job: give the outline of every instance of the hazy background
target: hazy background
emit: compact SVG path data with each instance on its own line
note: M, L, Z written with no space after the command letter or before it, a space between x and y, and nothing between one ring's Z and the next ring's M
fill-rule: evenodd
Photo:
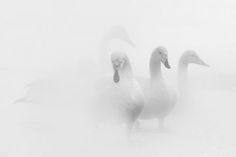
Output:
M169 58L172 69L163 71L167 81L170 85L175 85L177 63L182 52L188 49L194 49L204 61L209 64L211 68L206 68L198 66L191 66L189 70L191 85L199 87L192 100L195 107L194 120L187 123L188 129L179 133L165 134L155 134L151 133L137 134L137 139L142 139L142 142L135 142L134 146L114 147L114 155L140 156L145 155L152 156L201 156L205 157L212 156L234 156L236 148L236 137L234 133L236 129L234 121L236 117L234 113L236 100L236 69L235 55L236 51L236 30L236 2L232 0L217 1L209 0L181 0L177 1L163 0L102 0L98 1L94 0L78 1L73 0L65 1L43 0L39 1L21 0L0 1L0 91L1 95L0 100L0 156L82 156L80 154L97 155L95 151L91 154L91 150L100 150L98 153L109 155L113 151L107 151L106 147L98 149L89 144L80 143L81 137L76 135L81 128L77 126L73 126L76 121L78 108L61 108L28 104L10 104L17 98L23 95L25 91L24 86L33 80L51 75L56 72L74 68L84 76L84 72L95 67L93 63L97 62L98 50L102 36L112 25L120 25L126 28L136 47L127 49L135 74L148 76L148 67L149 55L154 48L161 45L165 46L169 52ZM47 122L55 123L57 127L52 127Z

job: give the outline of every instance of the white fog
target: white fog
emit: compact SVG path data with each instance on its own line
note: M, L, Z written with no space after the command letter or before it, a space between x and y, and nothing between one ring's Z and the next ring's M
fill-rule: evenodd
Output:
M236 107L236 64L235 60L236 54L236 2L232 0L219 1L207 0L181 0L177 1L171 0L85 0L70 0L66 1L46 0L37 1L23 0L0 1L0 94L0 156L14 157L91 156L122 156L137 157L141 156L170 157L232 157L236 156L236 127L235 123L236 117L235 111ZM108 106L119 102L113 96L114 81L122 81L122 77L116 76L115 63L111 62L111 53L116 52L124 52L129 60L134 77L132 81L140 77L149 78L149 60L152 52L160 50L168 55L169 69L167 63L163 61L161 67L164 81L176 95L176 103L164 120L164 129L159 128L160 124L157 119L142 119L143 110L133 123L127 138L125 124L105 125L94 126L91 108L100 103L109 101ZM184 79L178 67L181 55L188 50L193 51L198 60L188 66L188 73ZM139 82L140 92L144 97L138 103L143 103L145 109L145 89L151 95L153 91L148 88L143 89L142 82ZM157 93L157 98L162 97L166 98L169 90L159 81L157 92L161 87L166 93ZM102 93L103 87L112 90L107 94ZM108 116L109 109L102 111ZM103 83L94 86L99 80ZM128 89L121 94L129 93ZM115 56L114 61L121 56ZM163 103L169 102L168 98ZM181 86L186 89L180 90ZM147 101L156 103L154 100ZM183 79L178 81L178 77ZM179 82L183 83L178 86Z

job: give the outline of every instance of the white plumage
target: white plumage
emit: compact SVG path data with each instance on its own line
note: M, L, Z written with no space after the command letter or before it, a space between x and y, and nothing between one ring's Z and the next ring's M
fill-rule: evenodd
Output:
M164 64L166 68L170 69L170 66L168 62L168 58L167 49L163 47L157 47L152 53L150 59L150 78L140 78L138 79L140 83L144 93L144 97L145 103L144 109L141 115L140 114L140 119L151 119L155 118L159 119L159 127L162 128L164 119L169 113L175 105L176 103L176 96L174 91L166 85L164 78L162 77L161 64L162 63Z
M192 90L190 90L188 82L188 70L189 64L195 64L204 66L208 66L198 55L195 51L191 50L186 50L181 56L179 60L178 67L178 108L177 106L178 110L177 111L181 113L183 116L183 111L184 111L188 110L190 106L192 106L193 101L191 96Z
M131 130L134 123L140 114L143 108L144 103L143 100L143 93L137 81L134 79L131 66L128 58L125 53L119 52L114 52L111 56L112 63L114 72L113 76L109 76L102 78L96 83L95 90L95 100L93 108L93 114L94 118L98 123L115 124L126 124L129 134Z
M56 104L60 104L67 105L72 103L76 104L81 102L82 96L87 95L84 90L90 88L90 84L95 80L92 76L99 76L101 71L103 72L107 72L109 60L106 59L107 55L108 48L114 39L118 39L130 45L134 45L133 44L128 35L128 34L124 28L120 26L113 26L110 30L106 32L101 41L101 43L96 57L100 57L99 60L101 65L98 65L97 65L93 59L93 56L90 57L91 60L85 61L81 59L79 67L75 69L63 71L60 73L49 77L45 77L41 79L36 80L26 86L26 92L25 96L14 101L14 103L25 103ZM101 66L102 70L98 71L100 66ZM83 93L82 95L77 93Z
M204 66L208 66L198 55L195 51L191 50L186 50L181 56L179 60L178 69L178 87L179 93L185 92L186 89L187 91L188 73L188 68L189 64L196 64Z

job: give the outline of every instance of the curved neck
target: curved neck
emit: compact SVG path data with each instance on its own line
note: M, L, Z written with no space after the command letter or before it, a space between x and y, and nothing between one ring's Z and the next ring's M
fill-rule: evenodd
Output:
M151 57L149 66L150 74L151 79L160 78L162 77L161 62L160 58L155 58L157 57L153 58L155 57Z
M178 87L180 90L186 88L186 87L188 83L188 75L187 77L188 73L188 64L184 62L181 60L180 59L178 66Z

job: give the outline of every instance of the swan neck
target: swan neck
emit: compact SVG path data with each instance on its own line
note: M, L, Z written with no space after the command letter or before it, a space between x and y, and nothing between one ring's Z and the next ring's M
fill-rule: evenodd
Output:
M178 85L180 90L186 87L188 83L187 80L188 82L188 64L184 62L181 62L180 60L178 67Z
M162 77L161 62L160 60L154 60L151 58L149 67L150 71L150 77L153 78L161 78Z
M179 62L178 69L179 75L186 74L187 74L188 68L188 64L187 63Z

